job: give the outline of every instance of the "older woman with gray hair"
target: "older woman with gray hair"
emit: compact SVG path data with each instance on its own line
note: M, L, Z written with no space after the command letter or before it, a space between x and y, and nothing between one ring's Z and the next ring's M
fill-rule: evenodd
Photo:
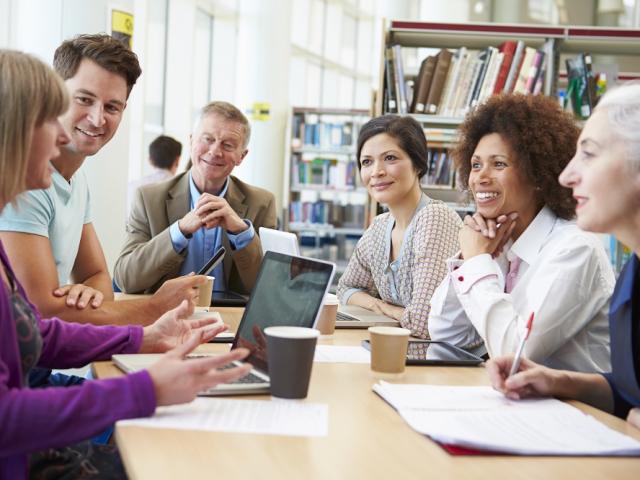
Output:
M618 278L610 304L609 321L611 340L611 372L603 374L590 374L553 370L523 359L517 373L508 377L513 361L513 356L500 357L489 362L487 367L493 386L513 399L534 396L552 396L582 401L627 419L640 429L640 180L640 83L633 82L611 91L604 96L587 122L578 141L576 154L561 174L559 183L573 190L573 195L577 202L576 212L578 227L588 231L613 234L619 241L632 248L633 254Z

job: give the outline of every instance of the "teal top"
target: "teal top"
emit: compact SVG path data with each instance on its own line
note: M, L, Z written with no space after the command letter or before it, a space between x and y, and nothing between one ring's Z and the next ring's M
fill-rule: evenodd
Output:
M77 254L84 224L91 223L90 198L86 176L82 167L74 174L69 183L51 164L52 171L52 183L49 188L41 190L31 190L18 196L14 205L9 203L0 214L0 231L7 231L34 234L49 238L60 285L70 284L70 276Z

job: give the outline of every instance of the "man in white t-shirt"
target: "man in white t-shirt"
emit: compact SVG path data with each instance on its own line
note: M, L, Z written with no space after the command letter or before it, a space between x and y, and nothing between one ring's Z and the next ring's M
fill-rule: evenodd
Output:
M203 282L203 277L194 276L178 278L166 283L151 298L114 302L111 280L101 246L92 223L89 191L82 165L87 157L96 154L114 135L121 121L129 94L141 72L136 55L123 44L107 35L81 35L62 43L54 54L54 67L64 80L70 95L70 108L60 119L72 141L62 148L60 156L51 161L53 184L48 189L28 192L18 198L17 203L4 209L0 218L0 236L17 275L31 300L45 316L57 316L69 321L99 324L150 324L166 311L176 306L185 298L192 300L195 295L194 287Z

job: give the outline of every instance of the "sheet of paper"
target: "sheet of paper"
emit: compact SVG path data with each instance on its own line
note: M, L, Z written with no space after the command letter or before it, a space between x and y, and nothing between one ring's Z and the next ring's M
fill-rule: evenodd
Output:
M328 404L309 403L293 400L246 400L207 398L198 398L189 404L163 407L159 407L153 417L118 421L117 426L136 426L175 429L217 431L243 433L319 437L328 435Z
M380 382L374 386L374 390L393 406L411 427L439 442L498 452L535 455L640 455L640 442L607 427L595 419L568 404L555 399L536 399L520 401L509 400L489 387L468 387L421 385L403 385Z
M370 363L370 352L361 346L345 346L323 345L317 345L315 350L314 361L324 363Z

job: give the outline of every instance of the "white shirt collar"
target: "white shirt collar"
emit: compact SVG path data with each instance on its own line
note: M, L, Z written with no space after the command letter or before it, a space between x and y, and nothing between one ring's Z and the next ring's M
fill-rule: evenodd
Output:
M553 230L558 218L548 206L544 206L531 223L517 240L513 243L511 247L507 252L507 258L510 262L516 256L529 265L533 264L547 238Z

